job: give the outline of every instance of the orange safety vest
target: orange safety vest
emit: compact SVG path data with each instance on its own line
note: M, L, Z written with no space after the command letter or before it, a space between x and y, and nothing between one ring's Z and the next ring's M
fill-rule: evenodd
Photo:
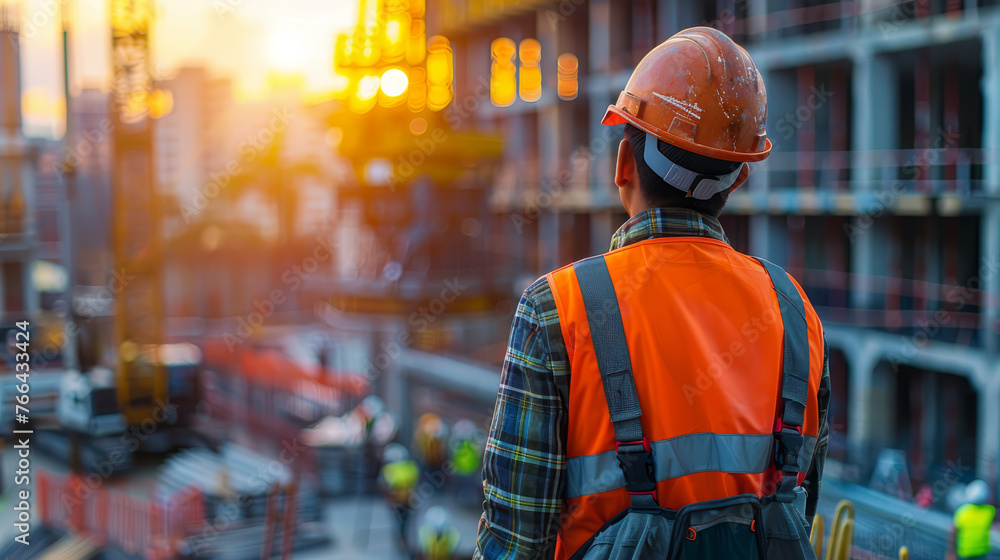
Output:
M656 500L661 507L675 510L687 504L747 493L761 496L773 494L781 476L774 466L776 421L782 410L783 326L779 298L763 264L718 240L698 236L648 239L604 254L620 312L640 406L642 431L655 457ZM608 521L632 505L616 455L616 441L575 267L567 266L548 274L572 371L568 402L568 439L566 445L566 488L555 558L567 559ZM824 340L820 321L798 284L793 285L801 296L808 336L808 385L801 431L804 440L797 462L800 485L808 471L819 428L817 393L823 372Z

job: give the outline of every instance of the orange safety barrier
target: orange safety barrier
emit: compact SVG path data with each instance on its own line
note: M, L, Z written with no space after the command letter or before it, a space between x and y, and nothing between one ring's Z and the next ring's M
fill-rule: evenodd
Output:
M163 502L137 497L105 486L106 480L96 475L85 477L72 473L62 476L40 470L36 475L36 508L43 524L57 529L74 532L86 537L99 546L114 545L129 554L157 560L175 557L183 540L205 528L204 499L201 490L195 487L187 487Z

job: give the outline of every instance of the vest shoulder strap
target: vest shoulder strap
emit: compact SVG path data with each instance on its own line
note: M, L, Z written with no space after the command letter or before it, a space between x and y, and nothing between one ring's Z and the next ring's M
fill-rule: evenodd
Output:
M634 505L652 506L656 501L654 465L650 442L644 437L641 422L641 411L617 297L604 256L596 256L575 263L574 268L581 291L591 337L616 440L616 454L624 475L627 489Z
M606 398L617 442L632 442L642 440L643 434L640 420L641 411L635 384L618 301L604 256L597 256L575 263L574 267L584 303L591 336Z
M807 400L809 377L809 335L802 298L788 274L780 267L764 259L755 258L762 264L770 279L778 300L783 329L782 383L781 387L782 411L775 425L775 433L778 444L775 455L776 465L781 472L797 471L798 459L803 445L802 428Z

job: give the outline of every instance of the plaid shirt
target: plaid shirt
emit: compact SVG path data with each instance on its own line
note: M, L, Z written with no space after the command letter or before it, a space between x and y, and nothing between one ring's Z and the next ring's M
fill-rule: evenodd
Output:
M565 485L565 451L567 432L570 366L551 289L546 278L542 277L525 290L515 314L501 377L499 392L484 459L484 513L480 521L475 559L522 559L553 558ZM718 220L689 210L659 208L645 211L629 219L612 237L611 251L652 237L699 236L729 242ZM806 483L816 485L810 496L809 514L814 510L828 439L825 422L829 391L828 377L824 366L824 383L820 390L821 431L812 468Z

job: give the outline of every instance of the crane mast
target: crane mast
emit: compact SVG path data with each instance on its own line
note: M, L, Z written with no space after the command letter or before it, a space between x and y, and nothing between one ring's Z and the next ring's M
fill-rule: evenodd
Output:
M135 425L150 417L157 406L166 406L168 381L165 367L155 352L163 340L161 208L158 202L153 161L153 120L149 114L149 99L152 93L150 42L153 9L152 0L111 0L112 54L113 79L110 112L113 126L111 187L112 201L112 240L118 289L115 295L115 341L117 349L116 383L119 407L128 424Z

